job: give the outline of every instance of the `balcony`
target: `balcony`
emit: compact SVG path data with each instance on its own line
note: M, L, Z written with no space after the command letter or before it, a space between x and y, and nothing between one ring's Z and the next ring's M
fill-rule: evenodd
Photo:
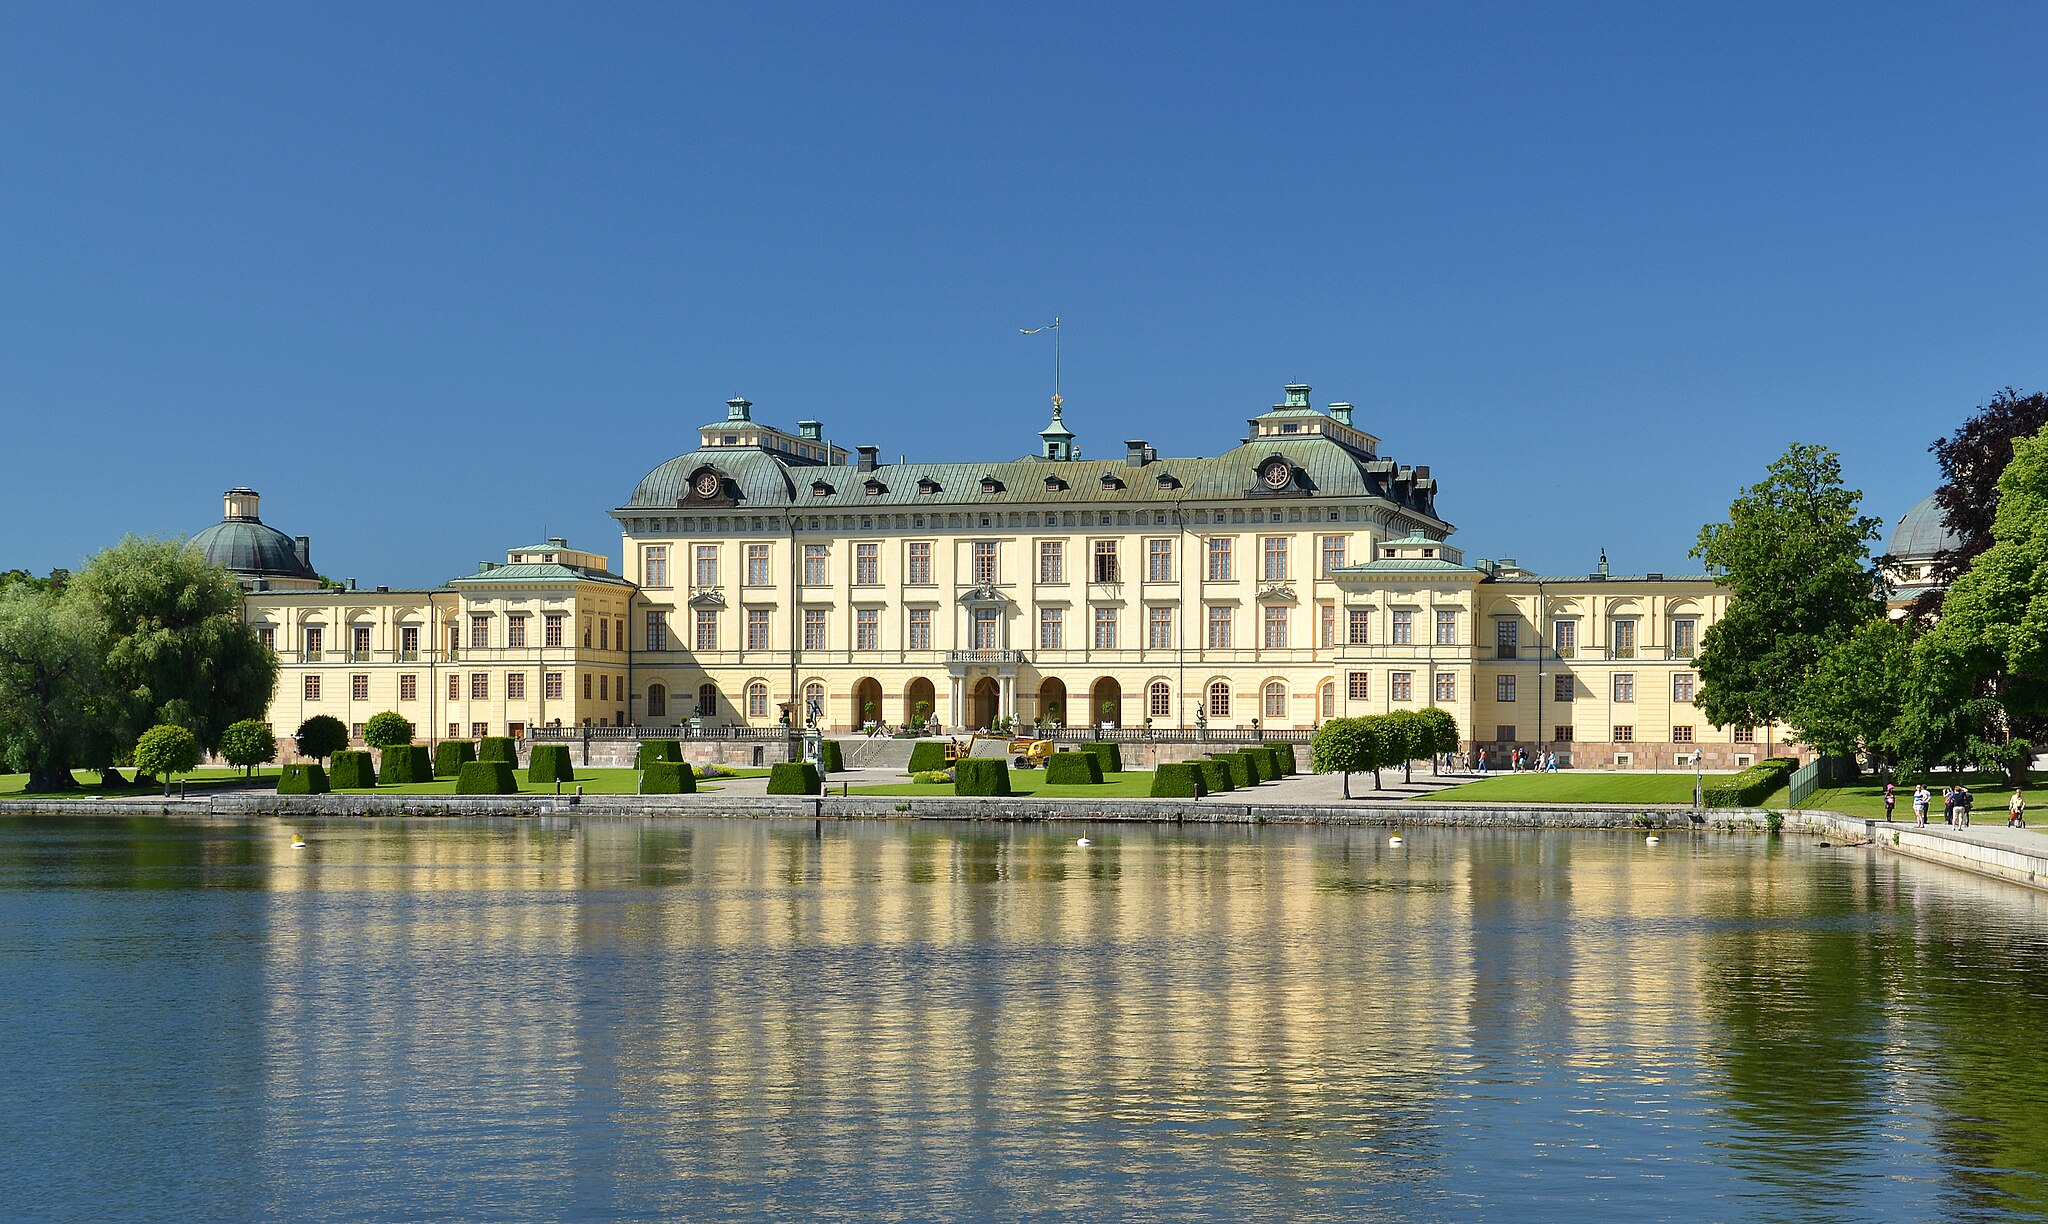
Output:
M1024 652L1017 650L980 648L946 651L946 661L949 666L960 665L1016 665L1024 662Z

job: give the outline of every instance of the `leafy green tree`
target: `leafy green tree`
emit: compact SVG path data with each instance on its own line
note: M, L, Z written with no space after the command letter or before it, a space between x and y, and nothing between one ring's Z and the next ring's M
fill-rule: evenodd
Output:
M100 675L107 741L99 745L103 751L138 740L142 730L156 723L175 723L191 730L204 750L214 749L228 724L263 714L276 685L277 663L241 618L242 589L232 573L181 542L131 537L93 557L68 586L65 597L81 599L106 626L106 645Z
M414 724L396 712L384 711L372 716L364 726L364 740L368 746L379 750L412 742L416 732Z
M300 754L323 761L349 745L349 728L338 719L328 715L315 715L302 723L295 736L295 741Z
M222 733L219 749L220 755L230 763L245 768L245 778L256 766L276 761L278 752L276 738L267 723L254 719L245 719L232 724Z
M1877 612L1822 654L1809 682L1800 690L1786 719L1799 739L1823 754L1848 757L1862 747L1879 757L1895 755L1894 731L1911 685L1912 633L1907 625Z
M27 772L30 792L60 791L73 787L72 768L85 760L101 722L95 696L104 628L82 604L35 584L14 584L0 590L0 760L10 770Z
M1416 712L1428 727L1429 735L1428 748L1432 758L1432 773L1437 772L1437 762L1443 754L1456 751L1460 742L1458 725L1453 715L1439 707L1432 706Z
M141 774L164 777L168 788L168 779L178 774L189 772L197 767L203 756L203 751L196 737L186 728L173 724L160 724L145 731L136 744L134 754L136 767Z
M1404 772L1404 783L1412 782L1412 761L1431 753L1434 740L1434 730L1430 724L1418 711L1401 710L1378 716L1381 720L1381 734L1386 746L1388 765L1400 764Z
M1930 446L1945 481L1934 495L1947 527L1959 543L1936 558L1936 585L1923 612L1939 611L1942 588L1958 579L1975 557L1991 546L1993 521L1999 504L1999 483L2019 439L2032 437L2048 426L2048 394L2038 393L2023 396L2009 386L1993 396L1947 438L1939 439Z
M1351 773L1370 771L1375 775L1374 788L1378 789L1381 752L1377 729L1372 718L1334 718L1324 722L1316 731L1311 742L1311 768L1319 773L1336 772L1341 774L1344 798L1350 798L1349 780Z
M1881 576L1870 562L1869 543L1877 538L1880 520L1859 514L1861 494L1842 486L1838 455L1819 446L1795 443L1769 468L1766 480L1749 488L1731 504L1729 521L1704 526L1692 554L1721 571L1732 594L1726 614L1703 634L1699 666L1702 683L1695 704L1713 726L1769 726L1788 717L1823 656L1871 616L1873 598L1883 590Z

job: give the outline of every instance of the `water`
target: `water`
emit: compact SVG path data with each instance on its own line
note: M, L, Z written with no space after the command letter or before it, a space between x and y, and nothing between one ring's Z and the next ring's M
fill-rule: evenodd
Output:
M1546 1219L2002 1219L2048 1213L2048 897L1870 853L1750 837L1411 831L1400 849L1375 830L1096 828L1086 849L1071 828L693 821L309 823L304 851L275 823L0 819L0 1041L8 1066L0 1135L0 1213L9 1218L520 1217Z

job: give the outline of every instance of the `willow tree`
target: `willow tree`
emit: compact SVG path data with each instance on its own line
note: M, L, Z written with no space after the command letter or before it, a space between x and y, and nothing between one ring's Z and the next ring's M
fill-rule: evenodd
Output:
M60 790L73 786L72 768L85 763L102 721L97 699L104 628L86 607L54 590L20 583L0 590L0 763L10 770L29 773L28 789L36 793Z

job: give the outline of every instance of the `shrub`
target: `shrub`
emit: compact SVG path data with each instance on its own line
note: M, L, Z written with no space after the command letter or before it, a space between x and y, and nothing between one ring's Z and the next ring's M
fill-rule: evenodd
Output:
M1079 745L1079 750L1093 754L1099 759L1101 772L1106 776L1110 774L1123 772L1119 745L1112 742L1089 742Z
M434 752L434 772L437 777L459 777L463 764L475 761L477 757L474 744L468 741L442 741L436 746Z
M462 764L458 777L455 793L465 795L491 795L516 794L518 790L513 764L501 760L472 760Z
M818 767L821 774L844 771L841 747L838 741L829 738L821 740Z
M134 759L138 772L168 777L195 769L204 755L196 737L186 728L173 724L157 724L143 733L135 746Z
M1057 752L1045 759L1045 782L1049 785L1082 785L1099 784L1104 780L1100 756L1094 752L1078 752Z
M960 759L955 766L955 794L967 796L1008 796L1012 794L1007 761L1000 759Z
M338 719L328 715L317 715L304 721L294 737L298 752L302 755L324 760L335 752L347 747L349 740L349 728Z
M485 737L479 742L476 760L487 762L503 762L516 765L518 754L516 741L509 737Z
M277 789L278 794L300 794L304 795L329 793L331 788L324 768L315 762L286 765L281 774Z
M568 744L535 744L531 750L527 777L530 782L543 783L575 781Z
M1277 767L1277 777L1287 777L1299 772L1293 747L1285 744L1275 744L1268 747Z
M1734 775L1717 780L1705 787L1703 797L1706 807L1750 807L1759 804L1780 786L1785 785L1798 764L1795 759L1774 757L1762 760Z
M382 784L389 785L432 782L435 776L432 756L425 745L407 743L386 747L381 754L380 769Z
M331 786L338 789L355 789L374 788L377 784L377 774L370 752L362 750L346 750L335 753L332 761Z
M808 761L777 763L771 767L767 793L777 794L819 795L822 789L822 779L816 767Z
M707 764L699 766L694 766L694 772L699 779L713 779L734 776L734 770L715 764Z
M946 745L938 741L921 741L913 747L908 766L908 772L915 773L945 770L949 764L945 756Z
M1234 774L1224 761L1208 758L1188 762L1196 767L1201 776L1205 795L1229 791L1235 788Z
M640 789L642 794L683 794L696 793L698 789L696 774L688 763L679 761L653 760L643 763Z
M1201 770L1196 762L1160 764L1154 773L1149 793L1151 797L1199 798L1206 793Z
M639 745L635 767L644 770L651 762L682 762L679 740L673 739L642 741Z
M266 723L254 718L233 723L223 731L220 743L220 754L230 764L244 768L246 773L255 766L276 761L277 755L276 738Z
M1232 752L1211 754L1211 759L1222 765L1228 772L1232 787L1247 787L1255 784L1258 779L1249 761L1242 753Z
M1254 785L1269 780L1277 776L1276 769L1268 753L1262 747L1241 749L1237 753L1246 763L1248 776Z
M396 712L384 711L372 716L365 725L364 740L369 747L380 750L399 745L410 744L416 732L413 723Z
M950 784L955 780L953 771L948 769L940 769L918 772L912 775L913 781L921 783L936 784L943 783Z

